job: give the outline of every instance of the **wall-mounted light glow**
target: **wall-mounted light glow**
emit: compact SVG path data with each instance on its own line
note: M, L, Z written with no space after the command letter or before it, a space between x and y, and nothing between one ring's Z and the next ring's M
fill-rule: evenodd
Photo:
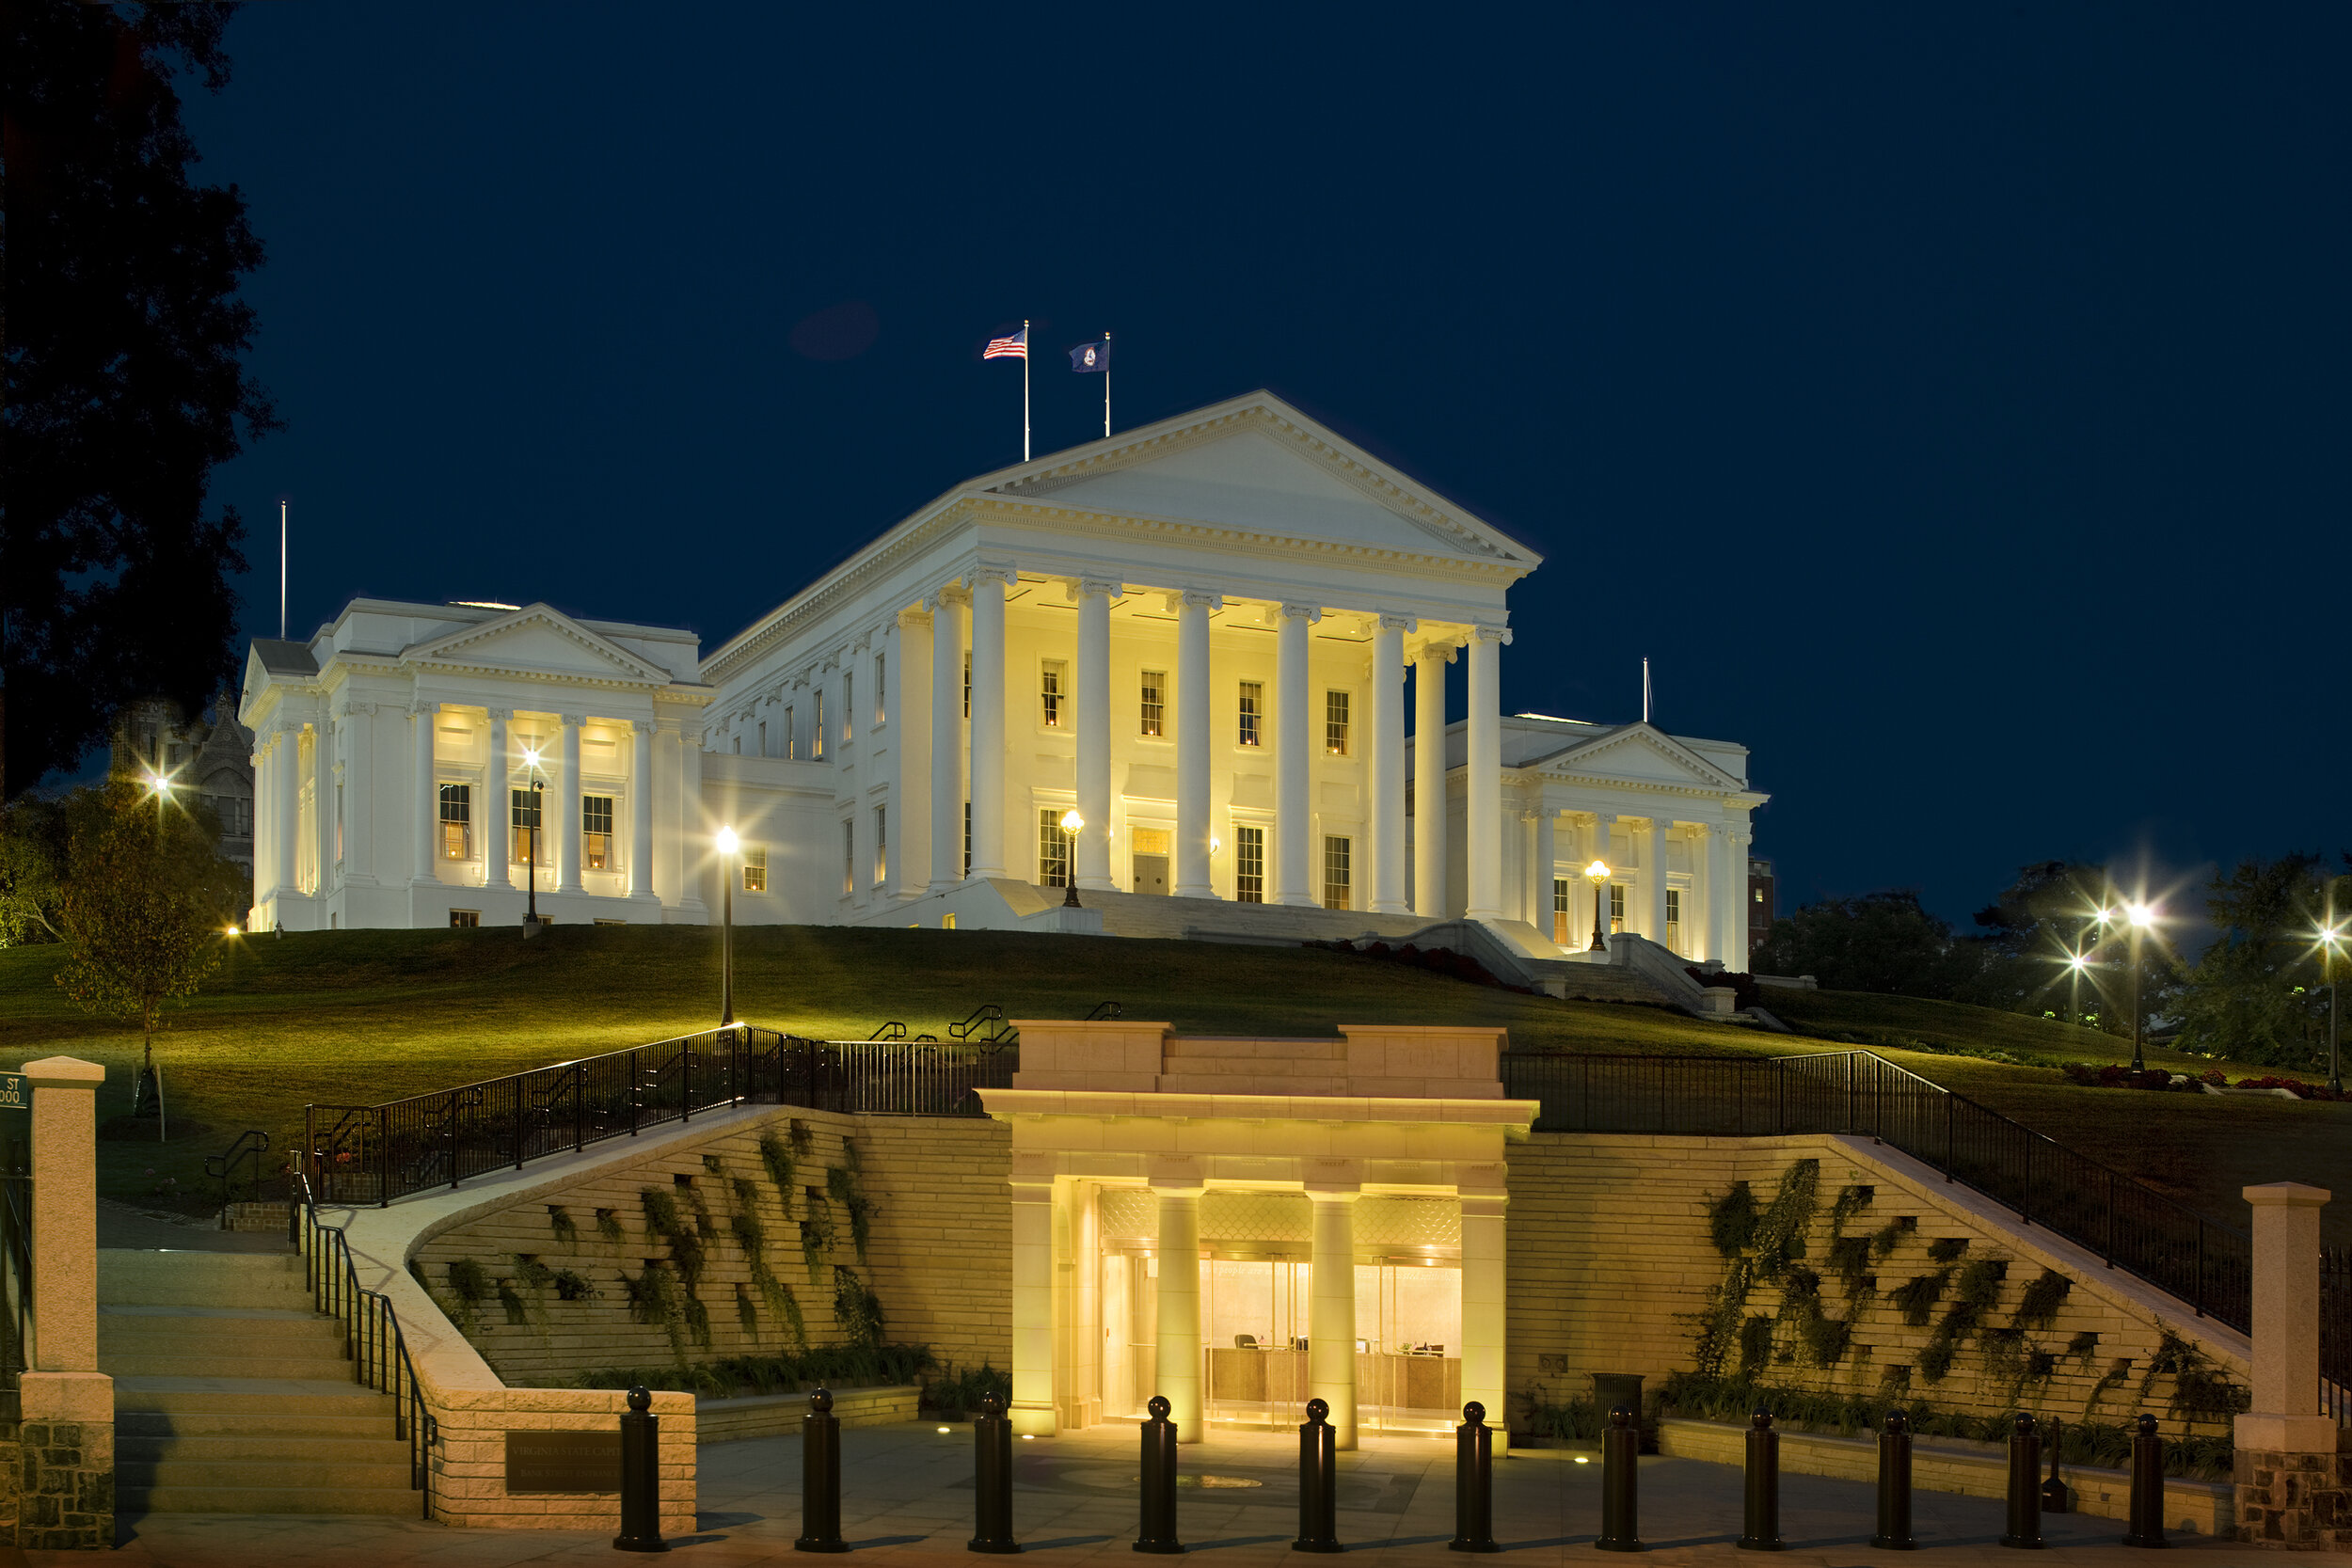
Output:
M1221 839L1215 835L1211 836L1210 845L1213 854L1221 851L1222 846Z

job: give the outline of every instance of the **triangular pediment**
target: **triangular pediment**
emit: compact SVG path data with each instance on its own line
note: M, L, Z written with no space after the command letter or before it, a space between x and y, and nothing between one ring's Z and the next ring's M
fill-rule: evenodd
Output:
M404 650L401 662L485 674L514 674L537 679L668 686L670 673L545 604L534 604L496 619L459 629Z
M1640 784L1731 791L1743 790L1743 784L1671 736L1646 723L1633 723L1534 761L1533 766L1545 776L1620 779Z
M1160 522L1194 523L1280 538L1413 555L1438 555L1530 571L1540 560L1525 546L1270 395L1259 393L983 478L974 487L999 496L1050 499L1056 506Z

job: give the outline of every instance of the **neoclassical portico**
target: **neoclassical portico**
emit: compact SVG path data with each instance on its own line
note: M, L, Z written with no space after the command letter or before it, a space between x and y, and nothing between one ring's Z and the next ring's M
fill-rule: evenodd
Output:
M1501 1098L1498 1029L1343 1027L1338 1039L1185 1039L1162 1023L1022 1022L1023 1064L1011 1088L980 1091L990 1115L1012 1125L1013 1421L1031 1435L1138 1415L1153 1393L1168 1398L1182 1442L1200 1442L1210 1424L1294 1425L1306 1399L1325 1399L1342 1448L1355 1448L1359 1430L1436 1431L1451 1425L1464 1401L1480 1400L1503 1425L1506 1141L1527 1136L1536 1106Z

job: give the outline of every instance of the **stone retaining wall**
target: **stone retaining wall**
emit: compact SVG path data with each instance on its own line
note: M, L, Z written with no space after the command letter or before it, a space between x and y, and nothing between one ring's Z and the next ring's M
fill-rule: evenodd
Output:
M702 1444L798 1434L810 1409L807 1392L697 1402L697 1438ZM844 1429L909 1423L916 1419L920 1389L914 1386L885 1386L834 1390L833 1413Z

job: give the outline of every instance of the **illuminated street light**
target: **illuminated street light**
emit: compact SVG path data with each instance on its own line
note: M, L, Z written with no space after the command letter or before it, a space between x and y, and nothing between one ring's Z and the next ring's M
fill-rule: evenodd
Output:
M722 826L716 836L716 845L722 856L723 889L723 927L722 949L723 1002L722 1028L734 1024L732 1006L732 942L731 897L735 877L734 864L739 840L731 826Z
M1067 836L1065 869L1066 892L1063 908L1073 909L1082 908L1078 895L1075 869L1075 837L1086 826L1080 812L1073 808L1064 814L1058 822Z
M2131 1069L2134 1073L2145 1072L2144 1047L2144 1027L2141 992L2142 979L2141 945L2143 933L2153 928L2160 912L2151 905L2135 902L2127 906L2126 913L2130 934L2130 958L2132 971L2133 1052Z
M2339 987L2333 976L2333 966L2339 948L2344 941L2344 927L2331 920L2317 931L2323 964L2323 978L2329 993L2329 1088L2341 1095L2344 1087L2341 1068L2339 1022L2340 1018Z
M1611 873L1604 861L1597 858L1585 869L1584 873L1594 883L1595 921L1590 952L1606 953L1603 905L1604 890Z

